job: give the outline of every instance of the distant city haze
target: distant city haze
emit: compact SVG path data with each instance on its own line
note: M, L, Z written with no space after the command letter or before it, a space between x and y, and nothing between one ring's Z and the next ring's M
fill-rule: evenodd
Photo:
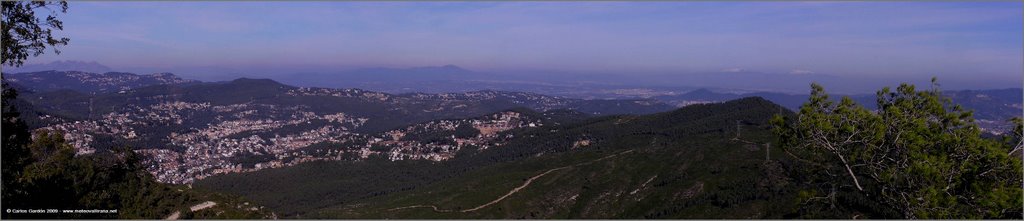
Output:
M59 55L51 53L28 59L27 64L44 64L62 60L85 61L95 70L125 71L142 74L170 72L186 78L208 81L228 80L240 77L271 78L285 82L306 75L327 75L371 68L403 69L452 65L480 79L519 80L537 83L574 81L655 86L715 87L798 92L807 92L809 82L820 82L837 92L866 93L902 82L923 84L936 75L945 89L986 89L1020 87L1024 70L1024 8L1020 1L964 3L874 2L434 2L70 2L67 14L61 15L65 29L56 35L72 38Z

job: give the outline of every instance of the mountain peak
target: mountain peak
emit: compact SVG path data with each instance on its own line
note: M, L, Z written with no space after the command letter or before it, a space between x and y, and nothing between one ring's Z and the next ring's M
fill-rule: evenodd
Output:
M238 78L234 80L232 80L232 82L243 83L253 82L272 83L277 83L277 82L271 79L265 78L248 78L244 77L242 78Z
M452 64L446 64L448 65L440 66L431 66L412 68L412 70L424 72L435 73L467 73L472 72L468 70Z
M715 93L705 88L701 88L685 93L687 94L696 95L700 95L715 94Z
M13 73L35 72L52 70L59 71L78 71L92 73L102 73L111 72L112 69L95 61L58 60L48 63L25 64L25 65L18 67L14 67L4 66L4 72Z
M67 89L85 93L104 92L114 92L155 85L185 84L198 83L193 80L182 79L169 73L162 73L146 75L140 75L132 73L122 72L108 72L100 73L80 71L67 71L45 70L47 71L29 72L23 72L15 74L5 75L5 80L12 82L17 82L23 86L32 90L40 92L62 90Z
M281 86L287 86L283 84L278 82L271 79L261 78L238 78L228 83L237 85L256 86L270 86L274 87Z
M175 74L167 72L164 72L160 73L155 73L149 74L150 76L159 77L178 77Z

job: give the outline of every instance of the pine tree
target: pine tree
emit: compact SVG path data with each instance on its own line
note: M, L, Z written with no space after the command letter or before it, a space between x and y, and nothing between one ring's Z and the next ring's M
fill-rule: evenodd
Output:
M980 130L972 117L972 113L944 98L933 78L932 89L917 91L913 85L902 84L895 91L885 88L877 93L878 110L873 112L844 97L838 104L831 102L821 86L814 83L809 101L802 106L797 117L791 120L778 115L773 119L774 131L781 137L782 149L798 160L805 170L797 172L805 185L801 199L805 211L812 216L866 215L872 218L1021 218L1022 192L1021 160L1008 154L1013 147L1007 142L982 138ZM822 211L836 212L832 214L819 213Z

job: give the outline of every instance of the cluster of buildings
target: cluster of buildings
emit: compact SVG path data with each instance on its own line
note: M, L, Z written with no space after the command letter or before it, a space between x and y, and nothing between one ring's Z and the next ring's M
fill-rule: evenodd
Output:
M360 97L365 99L383 102L392 101L392 95L386 93L370 91L366 91L359 89L352 88L344 89L302 87L297 89L290 90L285 94L292 96L319 96L342 97L346 97L351 98Z
M438 161L450 159L460 150L467 146L474 146L480 149L485 149L502 145L510 135L501 136L500 132L527 127L538 127L543 125L539 119L528 119L520 113L512 111L505 111L473 119L445 120L439 120L418 124L411 125L405 128L385 132L368 141L367 146L379 145L384 147L388 150L387 157L392 160L405 160L422 159ZM407 135L414 133L452 134L445 138L450 142L433 142L426 140L405 139ZM455 129L463 125L469 125L479 132L474 136L468 137L458 137L454 135Z
M129 105L95 120L54 123L44 129L62 131L79 154L95 153L96 136L103 135L130 141L146 140L145 146L134 146L150 172L162 183L190 183L216 174L249 172L263 169L289 166L310 161L356 159L369 157L378 154L393 160L431 160L438 161L450 159L461 149L471 145L481 149L499 146L510 137L500 133L517 128L542 126L540 119L531 119L517 112L507 111L471 119L437 120L376 134L357 133L353 131L367 123L370 119L345 113L313 113L302 105L284 107L266 104L246 103L226 105L169 101L146 106ZM345 89L299 88L287 92L299 96L342 96L392 102L399 102L421 96L444 103L480 99L491 99L497 96L518 96L485 91L460 94L411 95L398 97L384 93ZM453 134L457 127L469 125L477 131L475 136L446 136L442 141L408 139L406 135L416 133L440 133Z

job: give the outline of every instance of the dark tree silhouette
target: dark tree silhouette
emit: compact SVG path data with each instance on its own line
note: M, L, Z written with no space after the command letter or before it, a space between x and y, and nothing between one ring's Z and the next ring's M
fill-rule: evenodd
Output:
M2 148L0 151L2 158L2 164L0 164L0 170L2 170L2 183L0 187L2 194L3 203L6 204L12 200L19 198L22 194L17 186L15 179L21 175L21 171L26 165L30 163L29 152L27 146L31 140L28 127L20 118L20 114L13 104L13 101L18 93L10 87L4 81L2 96L2 142Z
M69 40L68 38L53 38L52 29L63 30L62 22L55 17L56 11L50 7L55 7L62 13L66 12L67 2L5 1L2 4L3 23L1 64L20 66L30 53L34 56L41 55L47 46L66 45ZM31 162L27 146L31 140L28 128L21 117L13 102L17 96L17 92L4 82L2 86L2 151L2 183L0 187L5 204L18 198L23 194L14 181L22 174L22 169ZM49 10L50 14L43 20L36 16L36 10Z
M63 30L63 23L55 16L58 12L65 13L68 7L66 1L2 1L3 22L2 27L2 60L1 64L20 67L30 54L36 56L43 54L47 46L53 46L66 45L70 39L65 37L54 38L52 30ZM44 20L36 15L36 11L50 11ZM60 54L59 50L54 49L55 53Z

